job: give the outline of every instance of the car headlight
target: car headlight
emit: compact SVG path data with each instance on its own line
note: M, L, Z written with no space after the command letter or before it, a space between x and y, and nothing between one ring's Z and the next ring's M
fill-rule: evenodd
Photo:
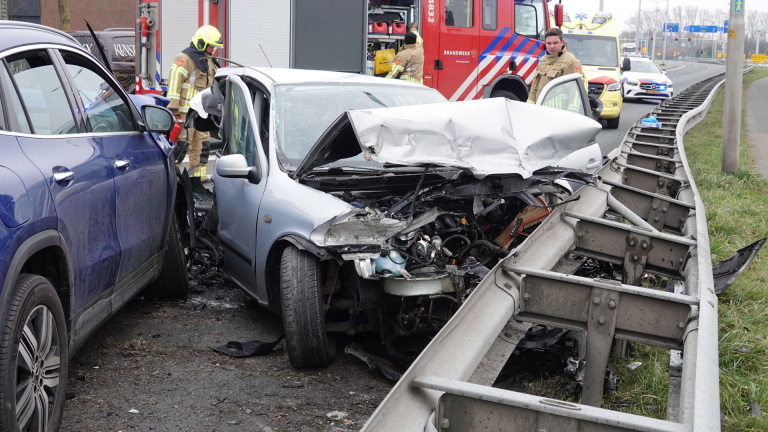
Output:
M629 79L625 82L629 85L634 86L639 86L640 84L639 82L634 80Z
M671 90L673 88L673 84L671 83L669 83L667 87L667 88Z
M615 82L617 83L612 83L607 85L607 91L620 91L621 89L621 83L619 82Z

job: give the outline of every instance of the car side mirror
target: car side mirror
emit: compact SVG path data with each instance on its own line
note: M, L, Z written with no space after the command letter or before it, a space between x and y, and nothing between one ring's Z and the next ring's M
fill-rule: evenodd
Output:
M144 105L141 109L145 126L148 131L165 134L170 132L173 128L176 120L173 114L167 108L155 105Z
M627 72L631 70L631 60L627 57L626 56L623 60L622 67L622 71Z
M218 176L226 178L240 178L248 180L250 183L257 184L261 182L263 175L259 165L249 166L243 154L233 154L220 157L216 162L216 166L215 171Z

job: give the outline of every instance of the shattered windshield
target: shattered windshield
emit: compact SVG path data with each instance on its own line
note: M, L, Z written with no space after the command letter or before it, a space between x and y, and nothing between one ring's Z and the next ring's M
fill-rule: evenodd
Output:
M296 167L303 159L323 133L344 111L352 109L370 109L445 102L445 98L434 90L424 87L338 83L309 83L277 86L275 94L275 142L281 164L287 168ZM358 156L347 160L345 165L362 166L379 166Z

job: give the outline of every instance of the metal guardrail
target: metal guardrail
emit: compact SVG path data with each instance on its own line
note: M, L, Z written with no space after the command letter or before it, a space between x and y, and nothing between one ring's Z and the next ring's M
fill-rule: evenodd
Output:
M619 431L720 431L717 307L704 207L690 173L682 138L686 131L702 119L723 79L719 76L703 82L662 103L652 113L664 127L656 129L642 127L640 118L628 133L623 143L600 172L601 181L578 190L578 199L559 206L526 241L493 269L458 312L427 346L364 425L362 431ZM585 365L582 398L579 404L494 388L492 384L532 322L582 332ZM600 408L608 359L623 340L670 349L668 419L662 420ZM588 257L622 266L622 280L594 279L573 275ZM642 283L646 274L659 275L667 280L667 290L649 288Z

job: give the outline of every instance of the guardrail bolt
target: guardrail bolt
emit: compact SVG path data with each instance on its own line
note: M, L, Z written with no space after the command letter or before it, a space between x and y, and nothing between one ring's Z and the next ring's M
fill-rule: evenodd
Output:
M448 429L450 427L450 423L449 419L445 418L442 418L440 422L440 427L444 429Z
M634 239L632 240L630 240L630 246L635 246L636 242Z
M606 320L604 317L599 317L598 322L598 323L602 325L605 324Z
M601 303L600 299L596 297L597 298L594 298L592 302L593 302L594 305L599 305Z
M648 243L644 241L644 242L641 243L641 248L643 249L647 249L648 247Z
M632 258L633 261L637 261L639 259L638 255L633 255Z
M615 309L616 307L616 301L614 300L610 300L608 304L609 308L611 309Z

